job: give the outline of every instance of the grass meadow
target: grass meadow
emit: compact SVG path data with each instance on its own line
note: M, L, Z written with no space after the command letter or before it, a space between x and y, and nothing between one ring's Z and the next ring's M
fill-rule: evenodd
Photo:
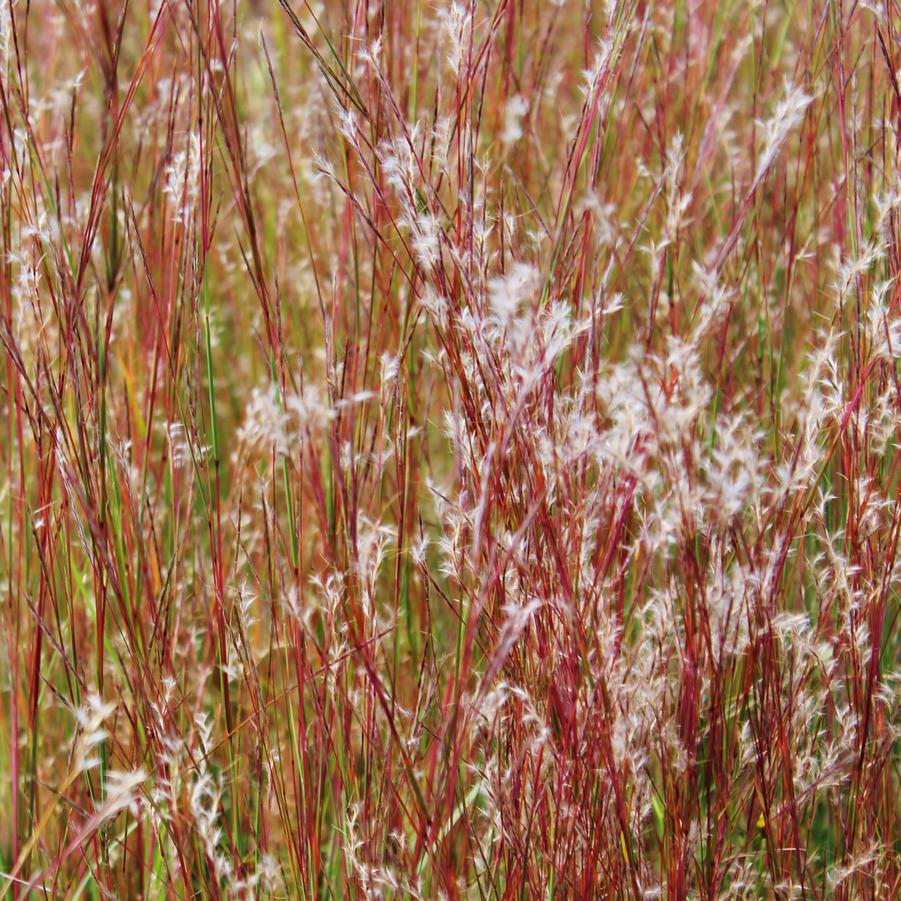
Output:
M719 899L901 899L901 454L901 3L883 0L0 0L0 899Z

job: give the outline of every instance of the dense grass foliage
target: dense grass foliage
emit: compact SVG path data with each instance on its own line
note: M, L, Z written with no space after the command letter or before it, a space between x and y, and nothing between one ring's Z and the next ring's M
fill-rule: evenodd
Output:
M901 380L901 5L895 0L407 0L1 0L0 34L0 898L113 898L844 899L901 897L901 557Z

